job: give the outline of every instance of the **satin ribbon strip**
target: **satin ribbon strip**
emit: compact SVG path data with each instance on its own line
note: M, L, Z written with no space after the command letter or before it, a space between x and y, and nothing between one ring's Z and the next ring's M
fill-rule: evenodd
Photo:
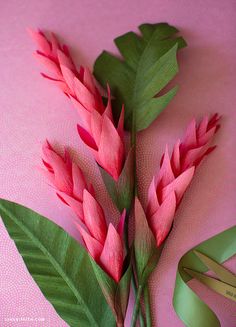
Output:
M219 280L188 268L183 269L192 277L196 279L216 292L236 302L236 275L235 275L221 265L216 262L202 253L198 252L199 251L194 251L195 255L203 262L205 266L215 273Z
M205 241L189 251L183 256L179 262L177 271L175 287L173 299L173 305L177 314L187 327L220 327L220 322L216 315L194 292L186 283L194 277L204 279L211 278L208 282L214 289L214 287L223 295L234 300L235 292L235 276L224 268L219 268L219 263L222 263L236 254L236 226L235 226ZM209 268L214 271L223 282L215 279L212 285L212 279L213 278L206 276L202 277L202 273L206 272Z

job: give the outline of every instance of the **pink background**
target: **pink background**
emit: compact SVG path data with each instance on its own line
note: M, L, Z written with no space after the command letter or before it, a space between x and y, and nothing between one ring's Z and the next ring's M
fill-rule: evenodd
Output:
M87 163L91 161L91 157L79 140L75 128L78 118L67 99L54 87L39 76L39 69L31 54L35 47L26 33L26 26L37 27L56 32L71 46L78 63L86 64L91 67L98 54L104 49L116 52L112 40L117 36L130 30L135 30L139 24L146 22L159 22L166 21L178 27L188 43L188 48L180 53L180 72L176 80L180 87L178 94L174 100L148 131L140 133L138 169L139 173L140 188L144 201L147 188L153 173L157 167L166 142L172 145L175 140L182 135L186 125L193 116L198 118L207 113L218 112L223 114L222 128L215 139L219 147L201 166L179 209L174 228L168 240L159 265L151 278L152 299L155 327L183 326L172 308L172 299L177 263L185 252L202 241L235 224L236 211L235 202L236 192L235 147L236 131L235 127L236 79L236 1L206 0L202 1L186 0L113 1L105 0L65 0L16 1L10 0L1 2L0 60L1 64L0 85L0 196L28 206L53 220L63 226L73 235L78 238L78 234L69 223L70 210L57 200L55 194L35 168L40 162L40 149L42 140L46 138L60 146L68 145L81 154L76 159L85 169L91 181L98 173L96 166L87 167ZM1 222L0 227L0 326L55 326L62 327L66 326L43 296L28 274L16 249ZM223 327L236 327L235 307L232 302L217 295L196 283L192 283L194 288L214 310L220 318ZM44 322L9 323L5 319L18 317L35 318L44 318ZM108 201L99 176L95 188L106 206ZM110 202L106 209L112 221L118 217Z

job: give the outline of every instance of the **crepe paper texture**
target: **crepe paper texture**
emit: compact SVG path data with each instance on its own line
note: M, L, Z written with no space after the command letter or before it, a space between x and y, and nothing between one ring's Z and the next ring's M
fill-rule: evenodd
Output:
M61 200L72 209L71 218L85 245L87 252L63 229L34 212L13 202L1 200L1 211L5 225L23 258L28 269L46 297L62 317L72 326L79 324L83 327L92 326L124 326L127 313L131 280L135 298L131 326L136 326L138 318L141 326L153 326L149 293L149 278L156 266L162 253L164 243L170 234L174 220L174 215L197 166L205 155L214 149L209 144L218 128L219 115L214 115L210 119L204 118L199 125L191 123L184 140L176 143L171 158L167 149L161 161L160 170L153 178L153 186L149 193L147 211L140 193L142 186L137 174L137 149L140 139L137 132L148 128L167 105L176 93L177 88L168 85L178 71L177 50L185 47L186 43L176 28L166 23L144 24L139 26L140 33L129 32L117 38L115 42L122 56L121 59L104 51L95 62L94 74L107 91L101 90L90 71L82 65L78 70L67 47L60 44L53 33L49 38L41 31L31 33L39 48L36 55L51 74L42 74L45 78L58 85L74 104L82 122L77 125L78 134L90 151L101 172L107 190L120 213L117 227L105 221L114 219L105 213L100 203L100 196L96 191L96 182L88 183L84 168L71 160L69 152L65 150L64 156L59 154L47 140L43 147L43 165L47 169L43 172ZM198 306L201 301L195 303L199 315L199 306L213 325L218 323L216 316L205 304ZM87 294L81 285L86 278L85 273L92 277L91 294ZM130 233L132 211L134 211L135 228L134 233ZM59 289L60 282L63 286L63 297L67 306L62 305ZM181 308L181 291L177 286L178 299L175 303ZM221 239L223 249L228 246L227 239ZM94 303L103 299L99 305L99 316ZM94 294L94 300L90 307L89 303ZM178 315L185 321L184 314ZM78 265L76 261L77 255L80 259ZM35 266L35 260L39 260L39 264ZM128 133L124 133L124 124ZM140 307L142 298L144 306ZM86 266L86 271L81 272Z

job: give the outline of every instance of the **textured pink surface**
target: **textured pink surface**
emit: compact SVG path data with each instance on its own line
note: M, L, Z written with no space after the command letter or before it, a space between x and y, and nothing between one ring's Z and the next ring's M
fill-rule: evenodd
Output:
M77 161L85 168L90 179L98 174L96 166L87 167L92 158L78 139L75 127L78 120L76 113L61 92L41 78L38 73L39 69L31 55L34 46L25 31L28 26L39 27L54 31L62 36L72 48L78 61L91 66L97 55L104 49L116 51L111 39L129 30L135 30L138 25L144 22L154 22L165 21L178 26L190 46L180 53L180 73L176 80L180 86L179 93L171 104L148 131L139 134L139 156L138 165L140 190L145 201L147 188L155 171L166 142L171 145L181 135L192 116L200 117L206 113L218 112L223 114L222 128L217 136L218 149L202 164L178 211L174 228L168 240L159 265L151 278L152 296L152 306L155 317L154 327L184 326L176 315L171 304L177 263L183 253L198 243L235 224L236 211L235 204L236 189L235 156L235 119L236 47L235 28L236 6L235 1L207 0L203 1L185 0L118 1L61 1L50 0L32 1L15 1L11 0L1 3L0 59L1 63L0 92L1 117L0 122L1 139L0 144L0 196L26 205L64 226L73 235L78 237L75 230L69 223L70 210L57 200L55 195L34 167L40 163L41 141L47 138L59 145L70 145L74 151L80 151ZM1 223L0 236L0 326L55 326L62 327L66 326L43 296L29 276L14 246ZM192 283L197 291L214 310L221 320L223 327L236 327L235 307L232 302L212 293L197 283ZM44 322L7 322L6 318L44 318ZM108 203L100 178L96 184L96 189L104 204ZM110 203L107 209L113 221L119 217Z

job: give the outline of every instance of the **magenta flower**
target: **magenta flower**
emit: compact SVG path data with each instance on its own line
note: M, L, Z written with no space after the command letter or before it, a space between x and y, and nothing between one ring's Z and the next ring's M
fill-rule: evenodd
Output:
M189 125L183 141L178 140L175 145L170 159L167 146L161 162L159 174L154 176L149 188L148 197L147 215L149 225L156 239L157 245L159 246L163 243L171 228L176 210L184 194L194 175L195 169L205 156L214 150L215 146L209 148L209 145L214 135L219 127L218 122L220 118L217 113L210 118L204 117L201 122L197 125L194 119Z
M99 265L118 283L122 275L124 257L123 242L123 231L125 215L125 210L121 215L119 224L116 229L111 223L107 228L104 212L99 203L95 200L93 187L87 184L82 171L75 163L71 161L70 156L66 150L64 156L60 156L52 147L47 140L43 146L43 161L44 165L47 170L42 170L52 186L57 190L57 194L60 199L71 208L79 219L75 223L79 231L90 254Z
M69 96L73 104L76 108L82 121L83 126L78 125L78 131L81 138L90 149L93 154L95 159L99 165L103 168L117 181L123 167L125 157L124 134L124 109L122 109L119 121L117 126L115 126L112 113L109 86L108 87L108 101L107 106L104 106L101 95L96 87L94 79L89 69L81 66L78 72L67 47L60 44L54 34L51 34L51 40L48 40L41 30L37 32L30 30L30 34L37 44L40 49L36 51L35 55L40 61L50 72L50 76L43 73L43 77L49 79L62 89L65 94Z

